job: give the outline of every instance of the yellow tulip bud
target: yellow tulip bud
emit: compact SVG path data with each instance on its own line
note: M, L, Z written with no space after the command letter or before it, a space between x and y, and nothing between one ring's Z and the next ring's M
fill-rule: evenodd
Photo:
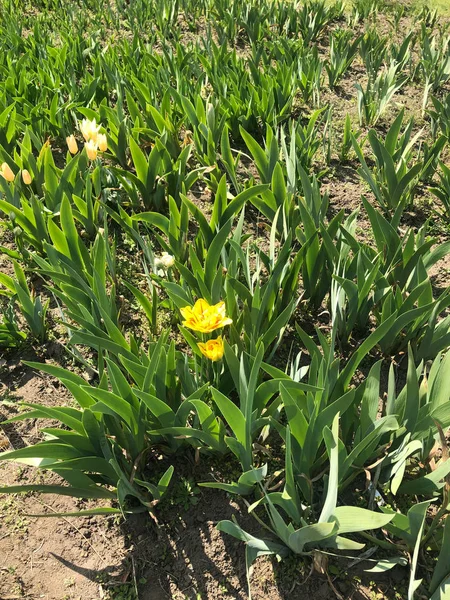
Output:
M92 161L96 159L98 150L97 149L97 143L92 140L90 140L85 143L85 147L88 158Z
M15 177L14 173L9 165L5 162L3 162L0 168L0 173L8 182L12 182L14 181Z
M78 145L76 140L73 134L67 137L66 136L66 141L69 151L72 155L75 155L78 151Z
M27 185L30 185L32 181L32 178L28 170L24 169L23 171L22 169L22 178L23 182Z
M198 343L198 346L203 355L207 357L210 360L214 362L222 359L224 352L224 347L223 340L220 335L217 339L213 339L208 341L204 343Z
M98 148L101 152L106 152L108 147L107 144L107 138L105 134L98 134L97 140Z

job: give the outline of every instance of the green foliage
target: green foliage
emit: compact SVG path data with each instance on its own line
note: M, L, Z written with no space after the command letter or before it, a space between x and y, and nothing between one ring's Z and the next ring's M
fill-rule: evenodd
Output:
M439 184L435 187L430 188L431 192L441 201L444 210L438 213L448 220L450 217L450 168L446 166L442 161L439 166L440 166L439 177Z
M400 135L404 114L402 109L386 134L384 144L373 129L369 130L368 138L376 164L376 169L369 168L363 155L362 148L353 136L352 140L354 149L361 164L359 171L360 175L368 184L376 199L384 210L394 212L392 224L397 227L402 212L405 207L410 205L413 201L416 184L424 167L422 162L417 162L410 167L413 146L417 138L411 138L413 125L413 121L409 122L404 132Z
M334 88L339 81L350 66L358 50L361 38L353 39L353 32L350 30L343 30L334 33L330 38L330 60L326 67L330 87Z
M423 111L425 111L427 104L430 92L434 93L446 82L450 79L450 62L449 47L450 41L447 35L442 34L438 36L430 34L424 22L422 23L420 39L421 58L417 68L420 75L424 80L424 93L422 105Z
M365 90L359 83L355 84L358 98L358 109L360 125L364 124L370 126L374 126L386 110L394 95L406 82L408 78L406 75L399 75L401 64L393 61L390 65L382 70L373 79L370 75Z
M20 330L16 320L12 303L9 303L7 306L2 308L3 312L0 324L0 348L4 349L18 347L20 343L26 339L26 334Z
M10 296L12 302L17 301L21 314L24 316L34 338L40 342L44 341L46 337L46 314L49 304L49 300L42 303L41 298L29 289L24 272L20 265L14 260L14 269L15 277L13 278L5 274L0 273L0 284L6 288L6 295ZM10 335L14 338L14 323L7 314L7 322L3 324L10 331Z

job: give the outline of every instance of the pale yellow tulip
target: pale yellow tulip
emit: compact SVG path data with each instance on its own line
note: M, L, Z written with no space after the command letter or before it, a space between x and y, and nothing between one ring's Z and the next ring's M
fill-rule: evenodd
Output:
M98 148L100 152L106 152L108 147L107 142L107 136L104 134L98 134L97 140Z
M28 170L24 169L23 171L22 169L22 178L23 182L27 185L30 185L32 181L32 178Z
M97 125L95 118L91 121L87 119L83 119L80 126L80 130L86 142L92 140L95 142L97 141L98 133L100 129L101 125Z
M97 157L97 151L98 153L97 144L92 140L90 140L85 143L85 147L88 158L92 161L96 159Z
M73 134L67 137L66 138L66 142L70 153L73 155L77 154L78 150L78 145L76 140Z
M4 162L3 162L0 168L0 174L9 182L13 182L15 178L14 172L12 170L8 163Z

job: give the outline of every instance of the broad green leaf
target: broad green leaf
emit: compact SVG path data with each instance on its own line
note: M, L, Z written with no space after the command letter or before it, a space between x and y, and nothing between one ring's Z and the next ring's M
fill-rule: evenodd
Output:
M392 520L394 515L379 513L358 507L345 506L336 507L331 517L332 520L336 522L338 527L337 531L339 534L344 533L351 533L365 531L379 528L384 526Z
M335 522L326 523L324 522L303 527L290 535L289 540L289 546L294 552L299 553L303 552L304 546L309 543L320 542L325 539L332 536L337 531L337 527Z

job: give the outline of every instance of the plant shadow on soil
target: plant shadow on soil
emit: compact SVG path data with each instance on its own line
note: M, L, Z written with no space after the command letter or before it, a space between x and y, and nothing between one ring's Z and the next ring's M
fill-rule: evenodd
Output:
M65 568L94 583L103 581L106 589L111 589L122 582L128 582L131 590L136 580L138 593L130 597L142 600L165 600L169 598L184 600L218 599L246 600L247 590L244 544L216 530L218 520L235 518L243 528L257 534L256 521L245 513L245 509L224 493L205 489L199 497L199 503L181 507L176 503L166 510L158 526L145 514L131 516L115 529L125 539L127 550L120 563L97 570L86 568L79 562L75 563L65 559L55 552L51 555ZM307 597L311 600L341 598L357 600L400 597L390 593L407 573L400 569L383 575L374 583L364 569L373 566L366 562L360 563L347 572L345 560L330 561L329 578L311 571L311 560L292 556L277 565L276 559L262 558L256 561L251 577L252 599L299 600ZM174 482L175 488L179 487L181 479Z
M222 597L244 599L246 587L244 561L243 554L232 539L224 537L215 530L214 520L217 516L229 518L239 512L230 505L215 501L207 494L208 498L195 507L195 515L186 514L184 519L178 519L170 524L163 523L158 528L146 514L130 517L118 527L118 533L126 540L127 552L119 565L112 565L100 570L93 570L65 559L56 553L52 553L53 558L66 568L93 582L105 581L105 588L123 582L128 582L132 585L136 576L138 591L138 598L144 600L157 600L169 598L215 598Z

